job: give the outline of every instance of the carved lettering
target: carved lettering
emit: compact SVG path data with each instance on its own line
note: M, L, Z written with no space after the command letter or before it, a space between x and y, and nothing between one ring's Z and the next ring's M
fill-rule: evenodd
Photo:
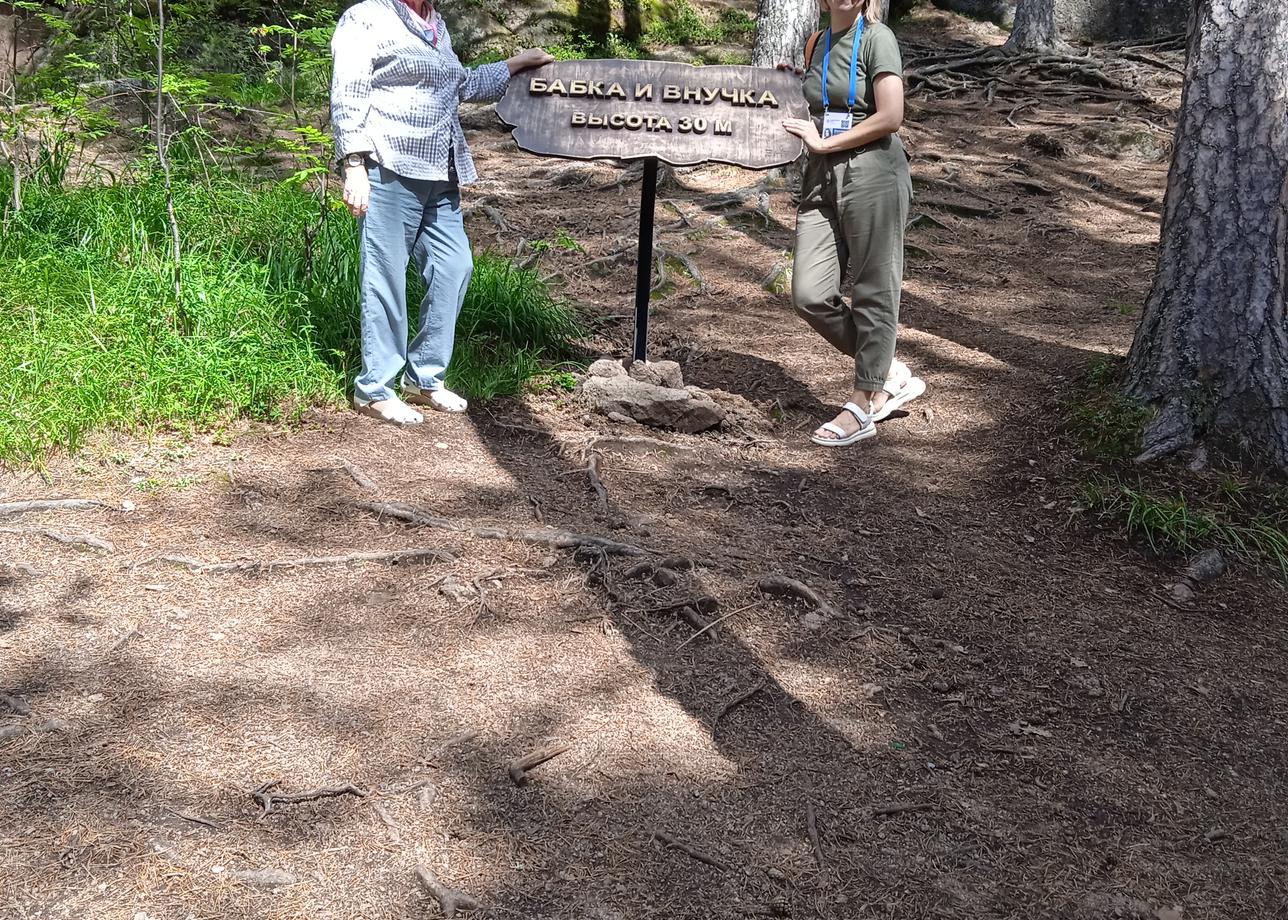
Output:
M654 92L652 83L642 84L636 83L635 100L642 100L652 101Z
M606 90L606 96L626 99L627 95L620 83L615 82Z
M569 82L568 91L570 96L583 96L587 95L587 82L583 80L573 80Z
M699 87L684 87L682 94L682 99L685 103L690 102L700 103L702 100L702 89Z
M663 87L663 101L670 102L675 102L680 100L680 87L668 84Z
M635 114L626 115L625 122L625 127L630 130L638 130L643 127L644 121L642 116Z
M762 95L759 104L762 106L779 107L779 104L772 91L765 90Z
M606 127L606 119L604 115L590 114L588 117L588 127Z
M724 120L715 120L714 133L719 136L731 136L733 132L732 126L732 122Z
M533 94L545 93L549 87L545 79L535 78L530 79L529 92Z
M673 133L673 129L668 119L664 117L658 119L655 130L660 131L664 131L669 133Z
M571 124L574 127L584 127L587 123L587 117L585 113L580 111L572 113Z

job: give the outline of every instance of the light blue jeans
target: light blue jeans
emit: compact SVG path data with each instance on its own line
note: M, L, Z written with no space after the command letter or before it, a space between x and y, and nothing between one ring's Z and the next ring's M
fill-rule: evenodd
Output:
M458 186L455 182L408 179L376 165L370 168L371 197L367 214L360 220L361 312L362 371L355 382L355 400L370 403L395 397L395 380L403 371L407 382L423 390L440 390L453 352L456 323L473 270L473 259L464 227ZM408 345L407 265L413 256L428 289L419 311L419 329Z

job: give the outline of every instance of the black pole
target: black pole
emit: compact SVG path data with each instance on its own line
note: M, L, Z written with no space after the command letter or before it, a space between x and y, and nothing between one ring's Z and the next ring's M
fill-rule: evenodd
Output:
M633 351L633 360L646 361L653 253L654 223L658 169L658 159L651 157L644 161L637 263L637 277L635 301L635 325Z

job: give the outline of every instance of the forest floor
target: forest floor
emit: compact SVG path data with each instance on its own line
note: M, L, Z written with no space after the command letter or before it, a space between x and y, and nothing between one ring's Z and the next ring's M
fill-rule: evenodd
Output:
M1047 100L1025 108L976 96L913 104L907 132L919 188L899 352L930 385L926 396L853 450L818 450L806 437L842 400L850 370L761 281L791 248L792 194L781 188L731 207L712 203L760 178L722 166L681 172L662 190L659 243L700 267L706 290L680 273L655 305L653 357L679 359L689 383L742 395L765 412L761 423L694 437L613 425L564 393L533 394L401 431L346 412L315 412L297 429L250 426L233 439L110 439L77 457L0 480L0 501L79 497L102 505L5 516L0 534L0 916L7 918L427 918L443 914L414 876L420 865L502 917L595 920L658 918L1263 918L1288 916L1288 605L1282 581L1239 569L1207 587L1187 610L1165 602L1181 560L1155 558L1074 512L1079 464L1060 419L1094 358L1125 353L1151 275L1166 168L1166 135L1106 103ZM585 252L551 248L541 262L594 317L602 348L620 353L629 339L633 261L586 267L634 241L640 186L612 167L521 156L499 129L474 130L484 196L516 230L503 232L477 207L471 225L479 249L568 234ZM527 532L549 526L644 548L641 558L541 546ZM832 608L822 611L760 592L759 580L777 574L808 583ZM673 585L629 576L630 567L665 555L692 562ZM363 792L265 808L252 792L287 793L352 784ZM553 744L569 748L516 786L506 769L519 756ZM413 550L421 557L292 568L292 559ZM370 507L403 502L461 527L412 526ZM697 599L717 628L702 634L675 610ZM584 469L597 453L608 504L599 507ZM1025 145L1032 133L1062 145L1060 158ZM47 534L94 536L103 546L58 543Z

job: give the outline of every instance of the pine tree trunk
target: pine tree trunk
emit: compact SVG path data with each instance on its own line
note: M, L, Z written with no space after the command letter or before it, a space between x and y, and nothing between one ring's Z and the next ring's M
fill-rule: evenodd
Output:
M818 0L757 0L757 30L752 59L753 66L764 67L774 67L781 63L790 63L800 66L803 62L804 45L810 34L817 29L819 18Z
M1168 184L1157 273L1130 356L1128 391L1158 413L1146 431L1142 461L1194 447L1214 449L1288 472L1288 320L1285 316L1285 287L1288 283L1288 66L1288 9L1265 0L1201 0L1191 25L1189 54L1174 157Z
M1008 49L1020 52L1051 50L1062 47L1056 18L1056 0L1020 0L1016 10L1014 27L1006 43Z

